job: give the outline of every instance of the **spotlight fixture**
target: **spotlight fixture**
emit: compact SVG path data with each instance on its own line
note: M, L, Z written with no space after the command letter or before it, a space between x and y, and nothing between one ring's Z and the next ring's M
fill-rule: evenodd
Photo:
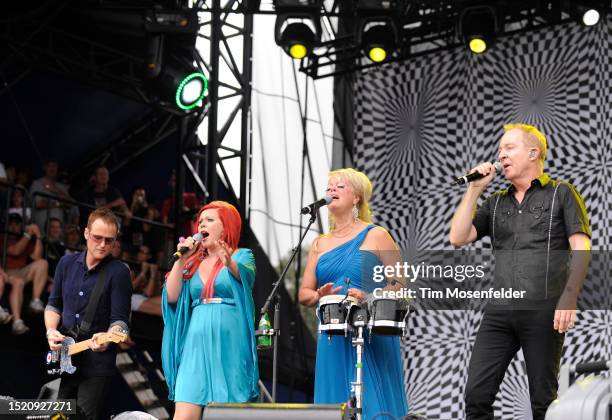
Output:
M274 32L275 42L291 57L295 59L302 59L312 54L314 48L320 42L322 31L321 27L320 16L323 0L274 0L274 5L277 15Z
M585 26L593 26L598 24L605 6L602 1L586 0L580 1L568 1L568 5L570 16Z
M383 62L390 58L397 48L397 29L392 21L381 21L379 22L369 22L364 25L364 29L361 38L361 42L362 48L365 54L372 62L379 63Z
M491 46L495 39L498 32L498 20L496 10L490 6L476 6L463 9L459 16L457 24L457 32L458 38L462 39L470 51L475 54L479 54L483 53Z
M275 29L275 41L288 55L294 59L301 59L310 55L320 39L321 35L321 26L318 17L314 17L310 14L292 14L290 15L279 15L276 20Z
M191 68L187 68L176 63L169 63L164 66L159 79L159 83L166 100L173 101L178 108L185 111L189 111L199 105L207 93L208 83L208 79L201 71Z
M279 44L288 55L295 59L301 59L308 55L312 52L315 42L315 35L311 29L304 23L300 22L295 22L287 25L287 26L281 35Z
M572 19L584 26L593 26L599 23L607 8L609 8L609 1L601 0L562 0L562 10L570 15Z

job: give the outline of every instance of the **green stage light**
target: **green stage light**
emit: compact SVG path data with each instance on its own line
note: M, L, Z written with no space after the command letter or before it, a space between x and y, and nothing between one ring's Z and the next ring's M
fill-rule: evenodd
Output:
M197 106L207 93L208 81L204 74L200 72L193 72L182 79L176 88L175 99L176 104L180 109L189 110Z

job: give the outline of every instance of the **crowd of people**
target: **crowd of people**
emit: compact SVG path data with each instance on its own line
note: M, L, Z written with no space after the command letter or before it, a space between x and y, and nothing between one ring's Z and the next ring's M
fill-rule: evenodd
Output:
M85 250L84 227L91 211L96 208L108 208L118 216L120 232L112 250L113 255L127 264L131 271L134 290L131 309L161 316L161 284L172 235L175 174L171 175L168 184L170 195L158 205L149 200L144 185L134 185L130 197L126 200L119 189L111 185L108 167L100 166L93 172L88 185L80 191L72 187L66 172L61 171L58 160L50 158L45 160L41 170L41 177L33 179L31 170L0 162L0 325L11 324L11 332L15 335L28 334L29 328L22 317L24 309L34 315L43 313L46 298L51 291L58 263L63 256L79 253ZM185 207L182 212L188 216L194 213L199 203L194 193L185 193ZM29 299L24 306L24 296Z

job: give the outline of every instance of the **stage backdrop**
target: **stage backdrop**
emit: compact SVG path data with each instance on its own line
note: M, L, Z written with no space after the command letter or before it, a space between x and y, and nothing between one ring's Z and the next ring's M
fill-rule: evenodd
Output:
M608 20L593 29L571 24L504 38L482 56L473 56L463 49L441 52L388 65L358 74L354 85L355 105L355 167L364 171L374 182L373 210L376 222L388 228L404 251L435 249L452 249L448 241L448 229L452 215L464 191L463 187L449 187L449 180L481 162L495 160L503 123L522 122L538 126L548 139L549 149L545 170L554 178L566 180L576 185L586 201L592 229L594 249L609 250L612 237L612 130L611 126L612 80L612 25ZM463 397L469 358L482 314L476 311L431 311L414 315L410 320L410 336L403 341L406 392L412 409L427 414L431 419L464 419ZM607 311L580 312L578 325L567 335L562 364L612 357L611 316ZM518 353L507 372L495 404L496 419L531 419L528 388L523 355ZM486 195L506 184L499 178L486 191ZM487 238L474 248L491 248Z

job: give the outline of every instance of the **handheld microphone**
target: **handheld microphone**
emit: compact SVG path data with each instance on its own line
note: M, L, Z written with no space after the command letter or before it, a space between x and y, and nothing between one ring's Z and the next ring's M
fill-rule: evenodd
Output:
M486 176L478 172L474 172L467 174L457 178L450 185L463 185L470 182L481 179ZM494 162L493 165L495 168L496 172L500 172L503 168L500 162Z
M332 197L328 196L325 196L325 197L301 209L301 214L308 214L319 209L319 208L329 204L332 200Z
M195 246L203 240L204 238L209 236L208 232L203 233L205 234L197 233L192 236L194 243L192 247L186 246L182 246L172 255L171 259L171 263L173 263L183 256L185 253L191 250L193 246Z

